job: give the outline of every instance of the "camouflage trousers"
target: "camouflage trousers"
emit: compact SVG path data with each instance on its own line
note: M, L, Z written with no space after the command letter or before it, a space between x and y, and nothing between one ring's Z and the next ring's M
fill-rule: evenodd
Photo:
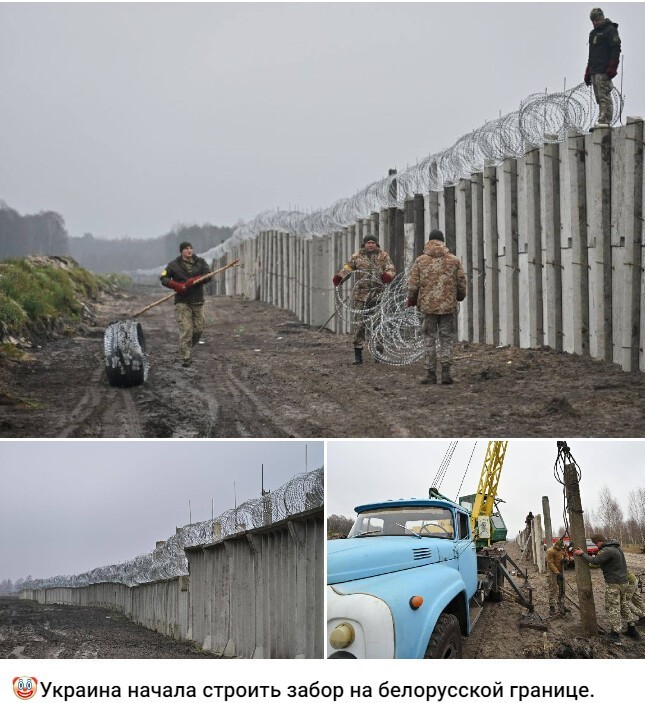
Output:
M598 122L611 125L613 117L613 104L611 95L613 87L612 80L605 74L599 74L591 75L594 93L596 101L599 107L599 113Z
M637 584L628 584L627 594L626 598L635 619L641 618L645 618L645 603L637 588Z
M635 624L635 618L628 603L627 596L629 585L628 583L620 584L611 584L605 583L605 607L611 630L617 632L621 632L621 618L629 624Z
M437 344L439 349L438 357L442 364L450 364L452 361L452 349L456 336L454 321L456 317L454 313L440 315L432 314L424 314L421 329L424 336L425 360L425 367L427 370L436 371L437 359Z
M175 306L175 317L179 327L180 345L180 349L183 361L190 361L191 357L191 349L200 341L204 326L204 322L203 303L177 303Z
M564 595L564 580L562 583L562 591L560 591L560 585L557 579L557 575L551 572L548 573L549 606L554 606L558 603L562 602Z
M378 305L380 299L376 297L372 297L365 301L354 301L353 308L356 312L354 326L354 333L352 341L353 348L363 349L366 339L366 316L371 315L370 310Z

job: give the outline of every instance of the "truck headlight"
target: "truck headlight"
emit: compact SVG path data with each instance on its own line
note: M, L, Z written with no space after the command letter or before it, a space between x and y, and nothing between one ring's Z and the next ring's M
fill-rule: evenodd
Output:
M335 649L343 649L351 645L355 638L355 631L351 624L347 623L342 623L334 628L331 633L329 639L331 646Z

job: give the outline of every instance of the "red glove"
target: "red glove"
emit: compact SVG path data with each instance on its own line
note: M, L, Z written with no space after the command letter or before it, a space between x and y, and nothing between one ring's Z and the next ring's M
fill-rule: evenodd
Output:
M334 286L337 287L341 283L343 279L342 276L338 275L335 275L332 280Z
M613 58L608 61L606 73L610 79L613 79L617 74L619 62L619 58Z
M592 85L591 84L591 76L589 66L587 66L584 76L584 83L588 86Z
M179 295L184 295L188 293L188 288L185 283L183 283L170 279L166 285L171 288Z
M381 280L384 284L388 284L393 280L393 276L389 273L385 272L380 275Z
M196 282L200 277L201 276L197 276L195 277L189 278L185 283L186 288L191 288Z
M408 297L406 301L406 307L412 307L416 306L417 302L416 298L410 297Z

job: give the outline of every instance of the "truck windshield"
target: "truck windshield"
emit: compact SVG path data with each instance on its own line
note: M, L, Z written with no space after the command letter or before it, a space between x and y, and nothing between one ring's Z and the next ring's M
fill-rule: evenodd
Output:
M417 536L437 538L454 539L454 525L452 513L449 509L429 506L416 508L405 507L397 508L377 509L360 513L348 537L409 536L413 533Z

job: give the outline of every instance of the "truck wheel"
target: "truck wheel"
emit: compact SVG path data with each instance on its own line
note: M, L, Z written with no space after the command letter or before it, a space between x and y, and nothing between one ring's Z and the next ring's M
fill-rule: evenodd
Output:
M438 620L428 644L424 657L428 659L462 658L462 641L461 632L458 620L456 616L448 613L443 613Z

